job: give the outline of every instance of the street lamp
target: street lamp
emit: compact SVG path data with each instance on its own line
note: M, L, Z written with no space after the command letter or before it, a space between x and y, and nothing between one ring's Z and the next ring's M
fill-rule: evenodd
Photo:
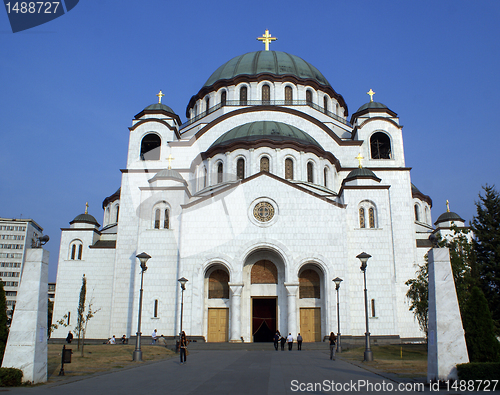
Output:
M136 256L140 260L141 274L141 282L139 303L138 318L138 328L136 336L136 348L133 353L133 361L142 361L141 338L141 320L142 310L143 288L143 274L147 269L146 262L152 257L144 252Z
M178 279L179 284L180 282L182 292L181 293L181 306L180 325L180 336L182 336L183 317L183 295L186 288L185 286L188 281L186 278L182 277L183 278Z
M372 352L370 348L370 337L368 319L368 305L366 283L366 276L367 260L372 256L364 252L355 257L361 261L361 266L360 268L364 275L364 291L365 313L365 321L366 325L365 340L365 344L364 361L373 361L373 356Z
M337 295L337 316L338 326L337 343L337 347L336 352L339 353L341 352L341 339L340 326L339 305L339 291L340 285L343 280L341 278L337 277L331 281L335 282L336 287L335 287Z

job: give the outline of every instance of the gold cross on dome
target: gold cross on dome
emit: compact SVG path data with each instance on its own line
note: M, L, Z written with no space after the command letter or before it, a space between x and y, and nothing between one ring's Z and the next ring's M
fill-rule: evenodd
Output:
M167 157L168 161L168 169L171 169L171 164L172 160L176 159L175 158L174 159L170 153L168 159Z
M88 209L89 205L87 201L85 205L86 206L85 210L85 214L88 214Z
M359 155L354 159L357 159L359 162L359 168L362 168L361 161L361 160L365 158L361 156L361 153L359 153Z
M450 212L449 203L448 199L447 201L446 199L447 212Z
M366 93L369 95L370 95L370 101L373 102L373 96L375 93L371 88L369 92Z
M161 100L163 96L166 96L162 93L161 89L158 94L155 96L158 96L158 100L160 100L157 102L161 104Z
M268 28L267 30L266 28L265 33L262 37L258 37L257 40L264 42L265 46L265 51L269 51L269 43L278 39L270 36Z

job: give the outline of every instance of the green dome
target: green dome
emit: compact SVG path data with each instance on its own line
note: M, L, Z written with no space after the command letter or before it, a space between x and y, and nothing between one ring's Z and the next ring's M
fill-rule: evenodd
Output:
M230 142L241 141L253 141L265 138L277 141L296 141L302 143L314 145L322 149L319 143L309 135L303 131L293 126L279 122L269 121L257 121L238 126L232 129L221 136L214 142L210 148L212 148L218 145L224 145Z
M356 113L362 111L366 109L388 109L388 107L381 103L371 101L361 106L356 112Z
M210 77L204 85L205 88L211 86L216 82L220 80L228 80L240 75L255 75L267 73L279 76L290 75L300 79L312 79L322 85L330 87L329 83L319 70L299 57L282 52L276 51L257 51L235 57L218 68Z
M435 223L435 225L440 224L438 223L453 221L465 222L459 215L453 212L446 212L440 215Z
M345 181L346 181L358 178L374 178L378 179L378 177L370 170L366 168L356 168L349 173L345 179Z
M95 225L100 226L96 219L91 215L89 214L84 214L81 214L74 218L73 221L70 222L70 224L77 223L87 223Z
M146 107L144 110L150 110L154 111L161 110L174 114L176 113L168 106L164 104L160 103L154 103L156 104L152 104Z

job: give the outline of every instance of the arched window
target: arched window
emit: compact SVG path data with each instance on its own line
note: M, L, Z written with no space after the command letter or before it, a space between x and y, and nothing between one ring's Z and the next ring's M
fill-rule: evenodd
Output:
M307 181L311 183L315 182L314 181L314 173L313 168L314 170L313 164L312 162L308 162L307 165Z
M161 139L156 133L150 133L143 137L141 144L141 148L140 155L141 160L160 160L160 155Z
M222 183L223 181L223 163L221 162L220 161L217 167L217 183Z
M245 161L243 158L239 158L237 162L237 178L240 179L244 179L245 177Z
M226 105L227 97L227 91L223 91L221 95L221 106L225 106Z
M78 247L78 260L81 260L82 258L82 254L83 246L80 244Z
M270 261L266 260L262 260L257 262L252 266L251 273L251 284L278 284L278 275L276 266Z
M374 208L372 207L370 207L368 211L369 213L369 227L371 228L375 228L375 215Z
M306 93L306 100L307 104L312 104L312 92L311 90L307 90Z
M169 210L168 208L164 210L164 224L163 228L165 229L169 229Z
M72 245L71 254L71 260L75 260L76 252L76 244L74 244Z
M115 208L115 220L116 224L118 222L119 214L119 205L116 205Z
M290 86L286 86L285 89L285 104L292 104L293 100L293 92L291 87Z
M294 176L294 164L292 159L288 158L286 159L285 160L285 179L293 180Z
M326 113L328 110L328 96L325 95L323 99L323 104L324 112Z
M326 166L324 169L324 185L327 189L328 185L328 169Z
M155 229L170 229L170 208L166 201L162 201L158 203L153 207L153 216L154 214L153 227Z
M420 208L418 204L416 204L415 203L414 208L415 221L420 221Z
M247 87L241 87L240 92L240 105L247 105Z
M82 259L83 247L82 242L79 240L73 240L70 244L70 254L69 259L72 260L80 260Z
M208 113L210 106L210 98L208 97L207 96L205 100L206 104L206 112L208 115Z
M364 228L366 227L365 220L365 211L363 207L360 207L359 210L359 218L360 228Z
M207 169L204 167L201 173L202 174L202 178L200 186L200 188L206 188L207 186Z
M269 158L265 156L262 156L260 160L260 171L264 171L269 172Z
M155 212L155 219L154 228L156 229L160 229L160 209L156 209Z
M377 132L372 135L370 139L371 157L373 159L391 159L392 155L391 144L389 136L386 134L381 132Z
M373 202L367 200L360 202L358 207L360 228L377 228L377 213L376 208ZM368 215L368 218L365 216Z
M229 280L229 275L225 270L217 269L212 272L209 277L208 294L208 299L214 299L218 298L229 299L229 288L228 284Z
M310 269L306 269L300 274L299 279L299 299L308 298L314 298L319 299L321 298L320 291L320 278L318 274L315 270Z
M268 85L263 85L262 88L262 98L263 104L269 104L270 102L270 86Z

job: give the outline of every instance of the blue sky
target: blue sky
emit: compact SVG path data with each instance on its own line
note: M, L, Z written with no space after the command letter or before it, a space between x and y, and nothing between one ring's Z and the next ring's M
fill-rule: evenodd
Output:
M271 44L271 49L295 54L317 67L346 101L350 115L370 98L365 94L371 87L376 93L374 100L383 103L399 115L403 130L407 166L412 167L412 182L433 200L433 221L446 210L445 201L449 199L451 209L468 221L475 213L474 202L485 183L500 187L499 130L496 118L500 104L500 1L338 1L334 0L282 1L176 1L152 0L138 1L82 0L73 10L49 23L15 34L11 32L6 12L0 9L0 114L2 121L0 130L2 153L0 157L0 216L34 218L51 238L46 247L51 253L48 279L55 281L61 228L85 210L85 202L89 201L89 212L102 224L102 201L120 186L122 168L126 166L129 127L134 115L157 100L155 95L161 88L165 94L163 101L185 120L186 106L216 68L235 56L264 48L256 39L266 28L279 40Z

